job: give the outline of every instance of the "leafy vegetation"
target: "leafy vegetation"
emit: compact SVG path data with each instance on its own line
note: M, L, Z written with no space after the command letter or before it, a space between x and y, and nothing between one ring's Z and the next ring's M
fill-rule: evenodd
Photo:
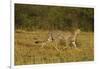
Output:
M94 10L93 8L89 8L75 7L64 7L52 6L36 5L20 4L15 4L15 29L29 30L30 31L39 29L44 30L51 30L55 29L62 30L67 30L72 29L79 28L83 31L94 31Z

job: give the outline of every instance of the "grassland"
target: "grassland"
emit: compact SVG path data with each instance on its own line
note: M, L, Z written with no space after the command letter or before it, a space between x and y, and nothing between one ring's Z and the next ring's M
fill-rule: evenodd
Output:
M93 43L94 37L92 36L94 36L93 32L81 32L81 33L78 38L77 37L79 43L78 45L78 49L77 49L70 47L66 49L62 50L62 46L60 46L61 48L60 47L61 52L59 52L50 44L49 44L43 48L41 48L41 43L36 44L35 41L43 41L48 38L47 33L49 32L45 31L37 31L29 32L25 31L21 31L19 32L15 32L15 53L14 51L15 55L14 53L15 57L15 65L36 64L40 64L55 63L73 62L84 61L90 61L94 60L94 41Z

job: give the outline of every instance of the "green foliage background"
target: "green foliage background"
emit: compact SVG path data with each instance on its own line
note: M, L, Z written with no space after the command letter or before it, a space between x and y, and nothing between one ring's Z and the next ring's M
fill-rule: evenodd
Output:
M89 8L75 7L70 7L52 6L40 5L36 5L20 4L15 4L15 30L18 29L27 30L31 31L40 29L43 30L67 30L72 29L79 28L83 31L94 31L94 10L93 8Z

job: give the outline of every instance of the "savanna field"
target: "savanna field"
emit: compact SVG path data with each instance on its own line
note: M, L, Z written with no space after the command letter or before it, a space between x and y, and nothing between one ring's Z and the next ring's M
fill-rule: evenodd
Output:
M19 31L21 32L17 31L15 33L15 48L14 52L15 50L14 55L15 65L36 64L41 64L56 63L64 63L71 62L86 61L93 61L94 59L94 33L92 32L81 32L77 39L78 40L77 45L78 49L76 49L72 47L68 46L68 48L64 49L63 50L64 44L65 43L59 44L58 49L59 47L60 52L59 52L52 46L56 45L52 43L46 45L45 47L41 48L42 42L43 41L47 40L48 36L48 32L46 31ZM39 43L34 43L37 41L42 41Z

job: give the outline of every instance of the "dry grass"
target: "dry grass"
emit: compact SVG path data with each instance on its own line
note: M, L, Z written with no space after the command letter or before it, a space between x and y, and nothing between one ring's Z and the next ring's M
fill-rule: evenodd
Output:
M53 43L49 44L43 48L41 48L41 44L43 40L44 41L46 40L48 36L47 35L47 31L38 31L28 32L24 31L24 32L19 31L15 33L15 65L19 65L32 64L37 64L52 63L59 63L70 62L85 61L90 61L94 60L94 44L93 39L94 41L93 37L94 39L93 35L94 36L93 32L81 32L81 33L78 38L78 49L72 48L73 47L68 47L68 48L63 50L61 44L63 45L63 43L62 43L58 46L61 51L62 52L58 52L53 46L54 45ZM36 43L34 42L38 40L38 41L42 41L40 43Z

